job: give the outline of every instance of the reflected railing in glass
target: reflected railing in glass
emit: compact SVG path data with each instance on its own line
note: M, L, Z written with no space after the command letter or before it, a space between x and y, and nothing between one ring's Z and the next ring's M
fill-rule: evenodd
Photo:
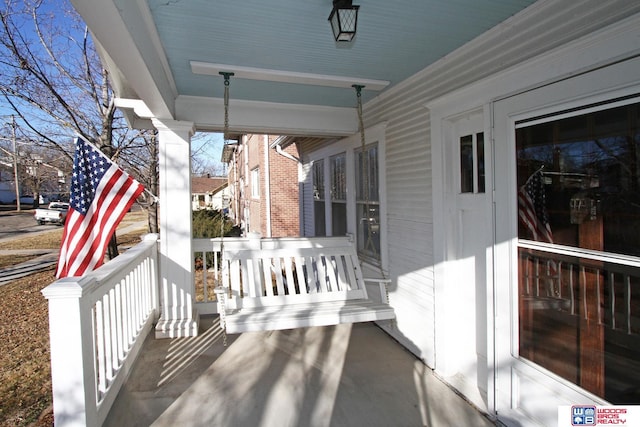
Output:
M640 262L630 257L610 256L602 252L586 251L520 240L518 251L519 355L595 394L615 404L640 404L640 293Z

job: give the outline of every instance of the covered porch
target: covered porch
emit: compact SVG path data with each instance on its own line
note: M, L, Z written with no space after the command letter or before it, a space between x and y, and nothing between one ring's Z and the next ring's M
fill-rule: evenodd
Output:
M42 291L49 301L54 411L56 426L94 425L131 426L215 425L220 426L258 425L361 426L419 425L432 426L470 425L495 425L496 421L475 407L434 374L432 370L374 322L356 323L227 335L221 326L216 304L210 297L221 272L219 263L222 239L193 239L194 257L211 260L195 275L202 275L202 282L194 284L196 311L210 313L199 316L198 328L192 336L158 339L153 332L164 308L159 295L158 246L157 235L150 234L124 254L81 278L64 278ZM272 245L295 247L304 239L264 239ZM225 238L226 244L232 246L255 245L255 239ZM394 320L384 320L383 327L395 329Z

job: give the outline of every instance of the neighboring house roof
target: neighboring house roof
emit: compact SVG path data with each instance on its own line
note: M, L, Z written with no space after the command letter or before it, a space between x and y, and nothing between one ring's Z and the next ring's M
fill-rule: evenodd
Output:
M196 194L213 193L217 192L221 188L228 184L227 177L192 177L191 182L191 190L192 194Z

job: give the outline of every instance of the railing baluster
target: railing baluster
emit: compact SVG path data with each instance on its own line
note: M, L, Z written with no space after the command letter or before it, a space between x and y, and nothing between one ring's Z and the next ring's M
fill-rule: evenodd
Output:
M539 264L540 266L539 258L536 258L534 262L534 270L535 290L535 296L538 297L540 296L540 275L539 268L540 270Z
M110 382L114 378L116 370L119 368L119 362L117 352L117 329L115 313L115 290L111 289L105 296L108 302L109 310L109 332L107 336L109 344L108 356L111 361L111 366L109 370L109 378Z
M105 361L104 334L103 309L102 301L98 300L95 305L95 332L96 350L97 380L98 402L106 392L107 386L106 382Z
M599 325L602 324L602 316L601 299L600 284L601 270L597 268L596 273L596 288L597 310L597 317L598 321L597 322ZM603 270L602 274L606 273Z
M110 301L108 297L109 293L107 292L103 297L103 312L104 320L103 318L104 338L104 358L106 378L105 378L107 388L112 381L114 368L112 363L111 332L110 309Z
M569 283L570 299L570 304L571 314L574 315L576 314L575 297L575 288L574 290L575 283L574 276L575 278L574 269L574 264L570 264L570 273L569 277L570 277Z
M132 288L131 284L127 277L125 277L125 284L128 303L128 307L127 316L128 320L127 337L127 346L130 347L133 341L133 337L135 336L134 331L134 304Z
M625 306L626 324L627 334L631 335L631 278L627 273L625 276Z
M203 292L203 301L206 302L208 301L208 293L207 272L208 268L207 263L207 258L208 252L202 250L201 254L203 262L202 263L202 270Z
M580 272L581 278L580 282L581 292L581 297L583 304L583 309L584 319L588 319L588 315L587 292L587 287L586 268L581 265L580 268Z
M616 329L617 325L615 313L616 300L615 287L615 277L613 272L609 272L610 282L610 303L611 327L614 331Z
M524 260L525 266L524 278L525 282L526 296L531 296L531 269L532 257L528 255L526 255Z
M123 358L122 350L121 337L121 330L122 326L121 315L121 309L120 286L117 282L112 290L113 294L113 298L112 302L114 313L114 347L114 356L117 361L118 365Z
M557 282L557 297L562 299L563 295L562 286L562 282L561 277L562 279L562 273L563 263L564 262L561 261L557 262L557 274L556 278Z

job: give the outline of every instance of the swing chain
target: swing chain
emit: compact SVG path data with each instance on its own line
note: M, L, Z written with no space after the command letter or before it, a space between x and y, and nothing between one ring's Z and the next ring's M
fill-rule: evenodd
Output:
M363 118L361 92L364 87L363 85L355 85L351 85L356 89L357 102L358 124L361 142L362 170L362 188L364 199L366 220L369 221L368 217L370 213L370 199L368 177L369 179L369 158L366 152L366 142ZM371 229L371 224L368 224L367 231L367 238L365 246L365 249L370 248L375 256L377 255ZM385 280L384 285L384 291L387 304L390 304L388 284ZM386 280L386 275L384 271L380 260L379 268L382 278ZM391 330L395 328L395 318L390 321Z
M220 72L219 74L224 77L224 138L224 145L227 145L229 142L229 95L230 77L235 74L231 72ZM224 218L221 211L220 220L220 234L222 240L224 236ZM221 256L223 249L223 243L221 240Z
M224 145L229 144L229 95L230 77L235 74L231 72L219 72L224 78ZM222 329L223 339L223 345L227 347L226 314L226 291L220 282L215 291L218 302L220 321L220 325ZM224 229L225 219L221 210L220 215L220 254L222 265L221 280L224 273L225 264L224 259Z
M371 224L369 224L370 207L369 170L369 157L366 152L366 141L363 120L361 93L364 86L360 85L353 85L356 91L357 99L358 124L360 133L361 143L362 169L361 180L362 178L362 190L364 198L366 222L368 223L367 232L367 237L364 249L371 249L375 256L377 253L373 239L371 228ZM385 276L380 264L380 271L384 279Z
M228 120L229 114L228 110L229 102L229 95L230 77L235 74L231 72L220 72L218 73L224 77L224 143L227 144L229 140L229 134L228 136L229 128L229 118Z

